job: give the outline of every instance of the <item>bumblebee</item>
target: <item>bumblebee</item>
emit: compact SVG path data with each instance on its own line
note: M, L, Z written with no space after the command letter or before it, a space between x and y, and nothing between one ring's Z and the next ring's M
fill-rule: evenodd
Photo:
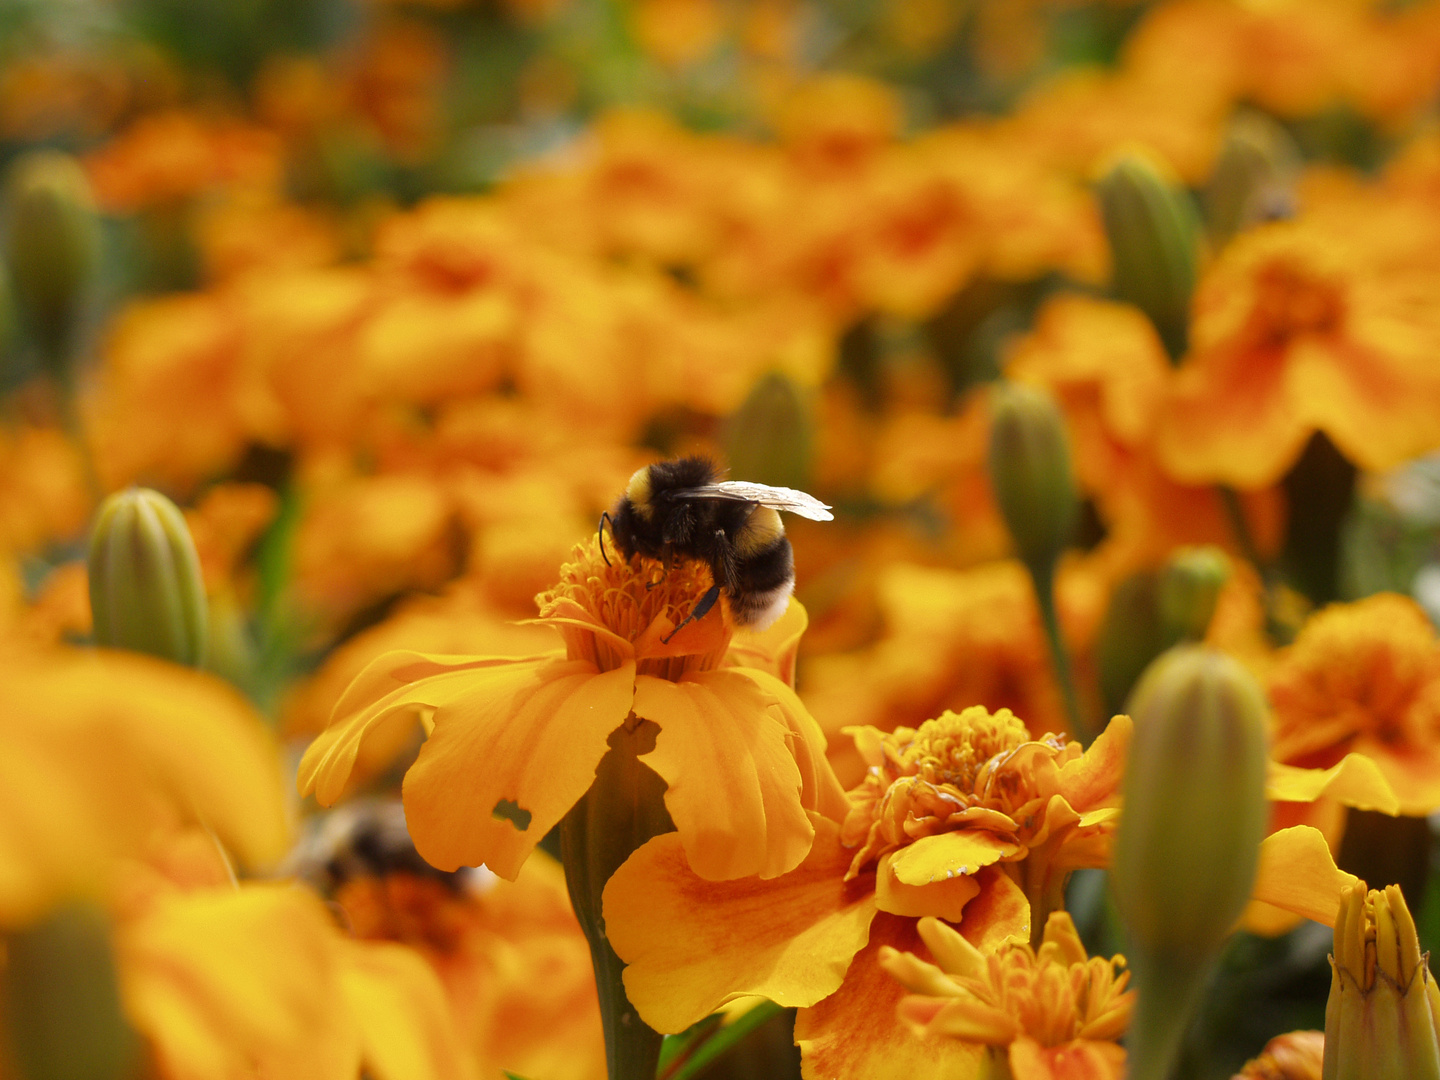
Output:
M688 457L647 466L634 473L614 509L601 517L601 551L604 556L604 525L608 519L615 545L626 559L638 554L661 560L667 571L676 557L700 560L711 568L714 584L670 636L688 623L704 617L724 592L736 625L761 631L776 621L785 609L795 581L792 551L778 511L785 510L815 520L833 520L828 505L795 489L724 480L714 463L702 457Z

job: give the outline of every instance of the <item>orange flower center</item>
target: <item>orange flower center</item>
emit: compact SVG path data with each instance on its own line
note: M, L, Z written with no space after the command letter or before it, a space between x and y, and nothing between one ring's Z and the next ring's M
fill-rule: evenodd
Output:
M1309 335L1329 335L1337 332L1344 317L1345 303L1338 283L1287 262L1276 262L1260 271L1256 279L1257 296L1251 324L1256 337L1263 345L1282 348L1298 337Z
M639 673L675 680L688 671L717 668L732 636L722 603L666 642L662 641L690 615L714 583L710 569L702 562L685 559L675 562L667 572L660 561L637 555L627 561L617 552L613 539L606 537L604 557L597 538L576 546L573 561L562 566L559 583L536 597L541 619L553 622L566 638L568 656L593 662L601 671L616 669L634 655Z

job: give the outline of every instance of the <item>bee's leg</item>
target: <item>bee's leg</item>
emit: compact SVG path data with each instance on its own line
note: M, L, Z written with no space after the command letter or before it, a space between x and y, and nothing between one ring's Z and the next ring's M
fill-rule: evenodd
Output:
M662 644L666 644L685 626L692 622L704 617L717 601L720 593L720 585L713 585L702 597L690 614L684 619L667 635L661 639Z
M607 566L611 565L606 553L603 533L606 523L610 521L610 516L608 512L602 512L597 530L600 551Z
M648 581L646 584L647 591L662 583L668 575L673 563L673 548L667 543L662 550L662 563L663 573L660 581Z

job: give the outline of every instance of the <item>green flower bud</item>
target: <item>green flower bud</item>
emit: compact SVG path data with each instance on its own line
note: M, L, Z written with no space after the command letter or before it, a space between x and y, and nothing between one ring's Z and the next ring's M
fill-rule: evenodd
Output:
M1125 703L1139 678L1152 661L1175 641L1167 639L1159 611L1159 586L1156 573L1145 571L1130 576L1119 582L1112 591L1097 637L1095 650L1098 681L1106 716L1124 711Z
M85 295L96 273L99 259L99 223L87 178L73 157L52 150L24 155L12 169L6 193L6 257L15 298L46 363L56 371L64 361Z
M39 923L0 939L7 962L0 964L0 1045L8 1044L19 1076L28 1080L120 1080L133 1075L141 1042L128 1024L121 1005L106 915L93 905L76 903L59 907ZM0 1072L11 1075L0 1062Z
M1220 594L1230 574L1229 561L1221 550L1212 546L1181 548L1172 555L1160 575L1159 590L1159 610L1167 645L1184 640L1201 641L1206 634Z
M1080 508L1064 420L1052 397L1045 390L1025 384L998 383L993 390L988 466L992 489L1018 553L1036 579L1047 580L1073 529Z
M88 563L89 590L97 644L147 653L197 667L204 661L208 616L206 599L197 553L181 512L168 498L150 489L136 488L110 495L101 506L91 538Z
M1264 694L1252 676L1233 658L1202 646L1180 646L1159 657L1144 674L1130 701L1135 731L1125 775L1123 811L1114 845L1111 879L1116 906L1126 925L1138 1004L1130 1040L1130 1076L1136 1080L1161 1080L1167 1073L1214 961L1251 894L1265 825L1266 709Z
M1190 301L1197 280L1199 222L1188 193L1163 175L1153 162L1133 154L1119 158L1098 182L1097 193L1112 256L1112 290L1116 298L1136 305L1150 317L1170 355L1175 362L1186 352Z
M1301 156L1293 138L1275 121L1260 113L1242 113L1233 120L1202 197L1209 235L1216 246L1221 246L1243 229L1261 222L1290 216L1293 212L1295 182L1300 169Z
M1331 956L1332 984L1326 1010L1323 1080L1440 1080L1440 990L1428 969L1428 954L1422 956L1417 930L1399 886L1391 885L1382 890L1368 890L1363 880L1345 890L1334 929L1334 950Z
M805 490L809 488L813 447L813 418L801 392L788 377L779 372L770 372L757 382L739 408L730 418L725 430L725 448L733 475L759 483Z

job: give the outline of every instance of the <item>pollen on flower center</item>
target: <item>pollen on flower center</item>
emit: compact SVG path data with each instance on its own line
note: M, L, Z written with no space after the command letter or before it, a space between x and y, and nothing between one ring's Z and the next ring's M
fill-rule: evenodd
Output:
M869 754L871 766L865 781L850 793L851 809L841 833L845 844L861 846L852 863L851 874L886 853L921 837L955 829L980 828L1019 842L1023 830L1021 810L1035 798L1032 764L1036 756L1063 757L1073 751L1055 735L1033 740L1023 722L1006 708L992 714L979 705L957 713L948 711L917 729L899 728L888 734L875 733Z
M659 620L668 620L667 631L683 622L713 585L711 570L700 560L677 559L667 572L659 560L637 555L627 560L617 551L613 539L607 536L603 556L598 536L573 548L573 561L562 565L558 584L536 596L541 619L572 622L579 616L634 646ZM685 649L683 656L640 659L642 671L659 663L665 670L649 672L672 678L680 673L671 670L678 661L685 669L715 667L731 636L721 604L705 616L706 626L713 629L703 653ZM616 667L619 656L593 633L570 625L559 625L571 656L595 661L603 671Z
M905 772L919 776L929 783L949 786L963 793L979 793L985 780L1005 756L1031 738L1022 721L1006 708L993 715L980 707L972 707L959 714L947 711L938 718L925 721L900 753L897 762Z

